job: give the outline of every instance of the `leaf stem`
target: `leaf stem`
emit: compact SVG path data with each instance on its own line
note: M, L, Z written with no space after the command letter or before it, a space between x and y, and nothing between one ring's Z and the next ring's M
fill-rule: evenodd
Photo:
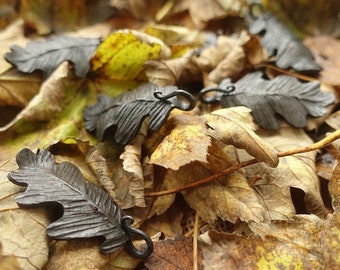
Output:
M187 189L192 188L211 182L224 175L226 175L241 168L254 164L261 162L255 159L251 160L245 161L234 165L218 173L212 175L184 186L178 188L161 191L155 192L151 192L144 195L147 197L162 196L183 191ZM317 142L313 144L306 147L298 148L286 151L279 152L277 157L281 157L290 156L296 154L308 152L323 148L332 142L340 138L340 129L339 129Z

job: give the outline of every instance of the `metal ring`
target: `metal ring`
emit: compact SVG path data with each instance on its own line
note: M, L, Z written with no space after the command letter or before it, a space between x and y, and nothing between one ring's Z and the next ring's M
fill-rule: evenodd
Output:
M199 97L202 102L207 103L211 103L220 101L222 96L225 95L227 95L232 92L236 89L235 86L231 85L230 85L225 88L211 87L203 88L200 92ZM205 97L206 94L210 92L219 92L223 94L221 95L219 95L217 94L209 98Z
M138 258L144 259L148 257L153 251L153 243L151 239L144 231L137 229L133 227L132 226L134 219L130 216L126 215L122 217L121 221L122 227L129 237L129 239L125 244L125 249L129 254ZM136 248L133 244L131 239L133 234L137 235L138 237L143 239L146 243L146 249L144 250L140 250Z
M191 110L196 106L196 102L194 97L189 93L187 91L181 90L177 90L167 95L163 95L163 93L159 91L155 91L154 94L155 97L160 100L165 101L170 101L173 105L173 106L182 110L187 111ZM185 104L178 99L177 97L181 97L185 98L188 102L190 104Z
M249 13L250 17L254 20L260 17L258 16L256 16L254 12L256 8L258 8L260 12L261 15L265 13L264 10L263 6L260 2L256 1L252 2L249 6Z

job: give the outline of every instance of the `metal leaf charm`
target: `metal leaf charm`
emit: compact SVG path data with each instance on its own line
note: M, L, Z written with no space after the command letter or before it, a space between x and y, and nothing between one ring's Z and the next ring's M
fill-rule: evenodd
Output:
M156 130L160 128L166 120L171 110L175 108L183 110L190 110L194 108L195 104L194 97L189 93L174 86L159 87L154 84L149 83L141 86L132 91L127 91L122 95L115 98L103 95L98 97L98 102L94 105L87 107L84 112L85 123L85 127L88 131L92 132L96 130L96 136L98 140L103 140L106 131L111 128L115 128L113 139L118 143L125 145L135 137L139 130L144 119L149 116L150 118L149 129Z
M256 123L261 126L268 129L275 129L279 128L279 124L276 118L276 114L283 116L287 121L295 127L300 128L305 127L307 114L317 117L324 115L326 112L326 106L334 102L335 98L333 94L329 93L324 93L320 91L320 84L317 82L311 82L303 83L293 77L285 75L278 76L272 80L265 79L263 73L259 71L257 72L249 73L233 84L229 78L223 80L218 87L205 88L200 93L200 98L204 103L220 102L223 107L245 106L252 109L252 114ZM215 92L215 95L209 97L209 92Z
M22 72L30 73L36 70L41 70L44 72L44 76L47 77L64 61L71 61L75 66L75 74L79 77L85 77L90 67L90 60L100 42L100 38L86 38L72 37L59 36L40 41L29 42L26 48L22 48L16 45L11 47L12 52L4 54L4 58L10 63L16 66Z
M20 170L9 173L8 178L12 183L22 186L27 186L27 190L16 197L16 202L21 206L37 205L51 203L56 203L62 206L64 211L62 217L52 223L48 226L46 231L49 236L56 239L65 239L84 238L101 236L106 239L100 246L100 250L105 253L112 252L124 245L129 253L138 257L146 257L150 255L153 249L153 245L151 240L148 235L141 231L132 227L133 218L124 214L124 213L104 190L93 184L85 181L79 169L72 164L67 162L56 164L54 156L49 151L45 150L39 151L36 155L30 149L23 149L18 154L16 159ZM146 250L142 251L136 249L131 242L132 233L140 237L148 244Z
M262 5L255 3L250 6L250 14L253 21L248 29L252 33L260 36L262 45L269 55L270 56L276 55L276 65L283 69L293 68L295 70L299 72L319 72L322 68L314 61L314 57L310 51L288 28L278 21L276 17L269 13L262 13L262 15L257 17L254 14L254 9L259 6L262 11Z

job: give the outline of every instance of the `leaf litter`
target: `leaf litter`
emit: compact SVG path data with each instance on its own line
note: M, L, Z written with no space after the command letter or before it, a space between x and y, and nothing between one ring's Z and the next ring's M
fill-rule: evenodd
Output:
M336 172L330 190L334 202L332 210L325 209L315 168L314 153L285 154L292 149L307 149L312 142L300 128L290 127L290 131L286 133L282 130L288 124L275 115L281 127L269 134L255 126L248 111L232 108L214 112L218 104L198 105L193 111L183 113L175 108L159 130L136 132L138 139L125 147L125 153L121 155L123 148L114 142L99 142L85 131L82 114L85 107L95 102L97 94L107 94L116 97L135 85L148 81L164 86L182 84L192 94L197 96L199 89L219 84L227 77L232 77L234 83L250 71L270 63L256 37L245 32L229 37L230 29L224 27L215 40L235 41L224 56L217 42L198 50L202 35L197 42L182 41L179 45L162 38L162 31L167 31L165 23L165 29L158 28L157 39L153 39L149 32L124 30L113 33L113 37L134 35L134 42L126 43L127 47L108 49L114 44L104 38L100 45L106 44L106 50L97 50L91 61L91 69L84 79L74 78L70 72L50 80L48 94L53 92L53 81L61 85L60 98L55 107L49 110L49 100L33 97L35 92L20 105L33 104L28 111L32 117L29 123L21 113L2 133L1 168L5 173L1 180L5 183L1 203L1 215L8 214L14 216L19 212L28 213L47 228L51 213L39 211L33 216L34 210L18 208L14 201L19 189L12 192L7 187L12 187L5 176L8 172L17 170L15 166L5 169L9 159L13 164L15 155L22 147L45 148L53 146L54 150L66 151L72 161L76 155L83 157L75 163L83 170L86 166L86 178L104 187L115 201L130 209L123 210L135 217L136 225L141 226L148 232L149 221L153 221L152 235L168 229L167 218L173 216L176 211L181 213L171 222L179 231L185 217L185 208L194 209L203 222L212 225L221 220L225 223L233 224L234 234L208 232L209 237L190 248L187 263L190 267L196 263L214 268L249 269L278 265L301 267L313 267L324 264L333 268L339 263L329 253L336 252L331 240L337 239ZM2 253L6 256L14 253L23 269L29 269L33 265L40 269L45 266L55 270L63 268L106 269L118 266L125 269L133 269L140 262L121 252L105 255L98 253L98 240L52 241L46 238L45 231L33 224L26 227L43 239L32 250L33 254L50 254L50 258L42 256L35 262L31 253L15 254L8 241L1 241ZM209 17L194 16L198 13L195 2L183 1L182 5L175 4L172 9L169 1L155 16L159 21L177 23L180 17L187 26L191 19L199 30L209 25ZM230 8L216 1L210 11L222 21L230 19ZM305 211L310 215L300 215L291 188L303 190ZM158 250L144 264L153 270L159 262L154 260L158 254ZM229 250L240 251L246 245L253 248L244 253L249 260L236 254L230 255ZM304 239L298 232L306 230L306 225L314 242ZM206 61L216 57L217 61L205 66L198 62L206 55ZM243 21L245 10L238 9L235 14ZM40 113L43 122L37 122L34 117L36 111ZM234 259L226 262L217 259L218 255ZM274 81L273 73L262 68L268 77ZM154 237L156 247L165 240ZM124 50L137 53L124 57ZM169 252L166 256L172 261L175 255ZM111 25L123 25L114 19ZM162 263L167 265L167 258L161 258ZM73 147L75 143L79 149L76 154ZM197 247L200 258L195 257ZM191 243L190 234L185 240ZM235 245L232 249L220 248ZM185 14L184 10L190 10L189 16ZM13 230L23 225L18 223ZM261 161L267 164L253 164ZM170 239L173 233L166 233ZM138 59L137 54L145 55ZM8 232L7 224L3 231ZM176 239L175 245L181 245ZM322 241L317 241L322 234ZM143 50L138 51L139 44ZM166 52L160 55L159 50Z

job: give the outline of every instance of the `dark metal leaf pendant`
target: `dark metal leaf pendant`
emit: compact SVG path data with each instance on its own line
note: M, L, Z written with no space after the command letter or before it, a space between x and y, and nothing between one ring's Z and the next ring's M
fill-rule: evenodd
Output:
M253 3L250 7L250 16L252 19L248 30L252 33L260 36L262 45L269 55L270 56L276 55L276 65L283 69L293 68L295 70L299 72L318 72L322 70L321 66L316 63L312 54L308 48L285 26L274 16L269 13L264 13L261 5L257 3ZM258 6L262 12L261 16L255 16L254 11Z
M112 252L124 245L126 250L132 255L137 257L144 258L150 255L153 250L153 244L149 236L142 231L132 227L133 218L127 215L119 208L108 194L104 190L97 186L84 180L82 175L78 168L72 164L67 162L56 164L54 156L49 151L45 150L38 151L37 154L28 149L23 149L18 154L16 159L19 167L17 171L10 172L8 176L9 180L15 184L22 186L27 186L27 190L16 197L16 202L21 206L26 206L52 203L56 203L62 206L64 211L62 217L52 223L48 226L46 231L49 236L56 239L66 239L85 238L102 236L106 239L100 246L100 250L104 253ZM145 250L139 250L134 247L131 238L134 235L141 238L145 241L147 246Z
M75 68L75 74L79 77L85 77L90 67L90 60L100 42L100 38L85 38L75 37L58 36L40 41L34 41L27 44L26 49L16 45L11 46L11 52L4 55L4 58L10 63L15 66L21 71L29 74L35 70L41 70L44 72L44 76L47 77L64 61L69 61L73 63Z
M192 110L195 106L195 99L191 94L183 90L179 90L176 86L170 86L160 87L150 82L139 87L132 91L127 91L122 95L115 98L104 95L99 96L96 104L88 107L84 110L85 128L90 132L96 131L96 136L98 140L103 140L107 130L113 128L114 132L113 138L117 143L125 145L133 139L137 134L144 119L149 116L150 118L149 129L154 131L160 128L166 120L171 110L175 108L183 110Z
M200 93L200 100L205 103L220 102L223 107L245 106L250 108L255 121L259 126L269 129L279 129L279 123L275 116L278 114L285 118L293 127L301 128L306 126L306 115L310 114L311 116L318 117L323 115L327 112L325 107L334 102L335 98L333 94L329 93L324 93L320 91L320 84L317 82L312 82L302 83L294 77L283 75L278 76L272 80L266 79L264 74L260 71L249 73L233 84L229 78L223 80L218 87L212 87L203 89Z

